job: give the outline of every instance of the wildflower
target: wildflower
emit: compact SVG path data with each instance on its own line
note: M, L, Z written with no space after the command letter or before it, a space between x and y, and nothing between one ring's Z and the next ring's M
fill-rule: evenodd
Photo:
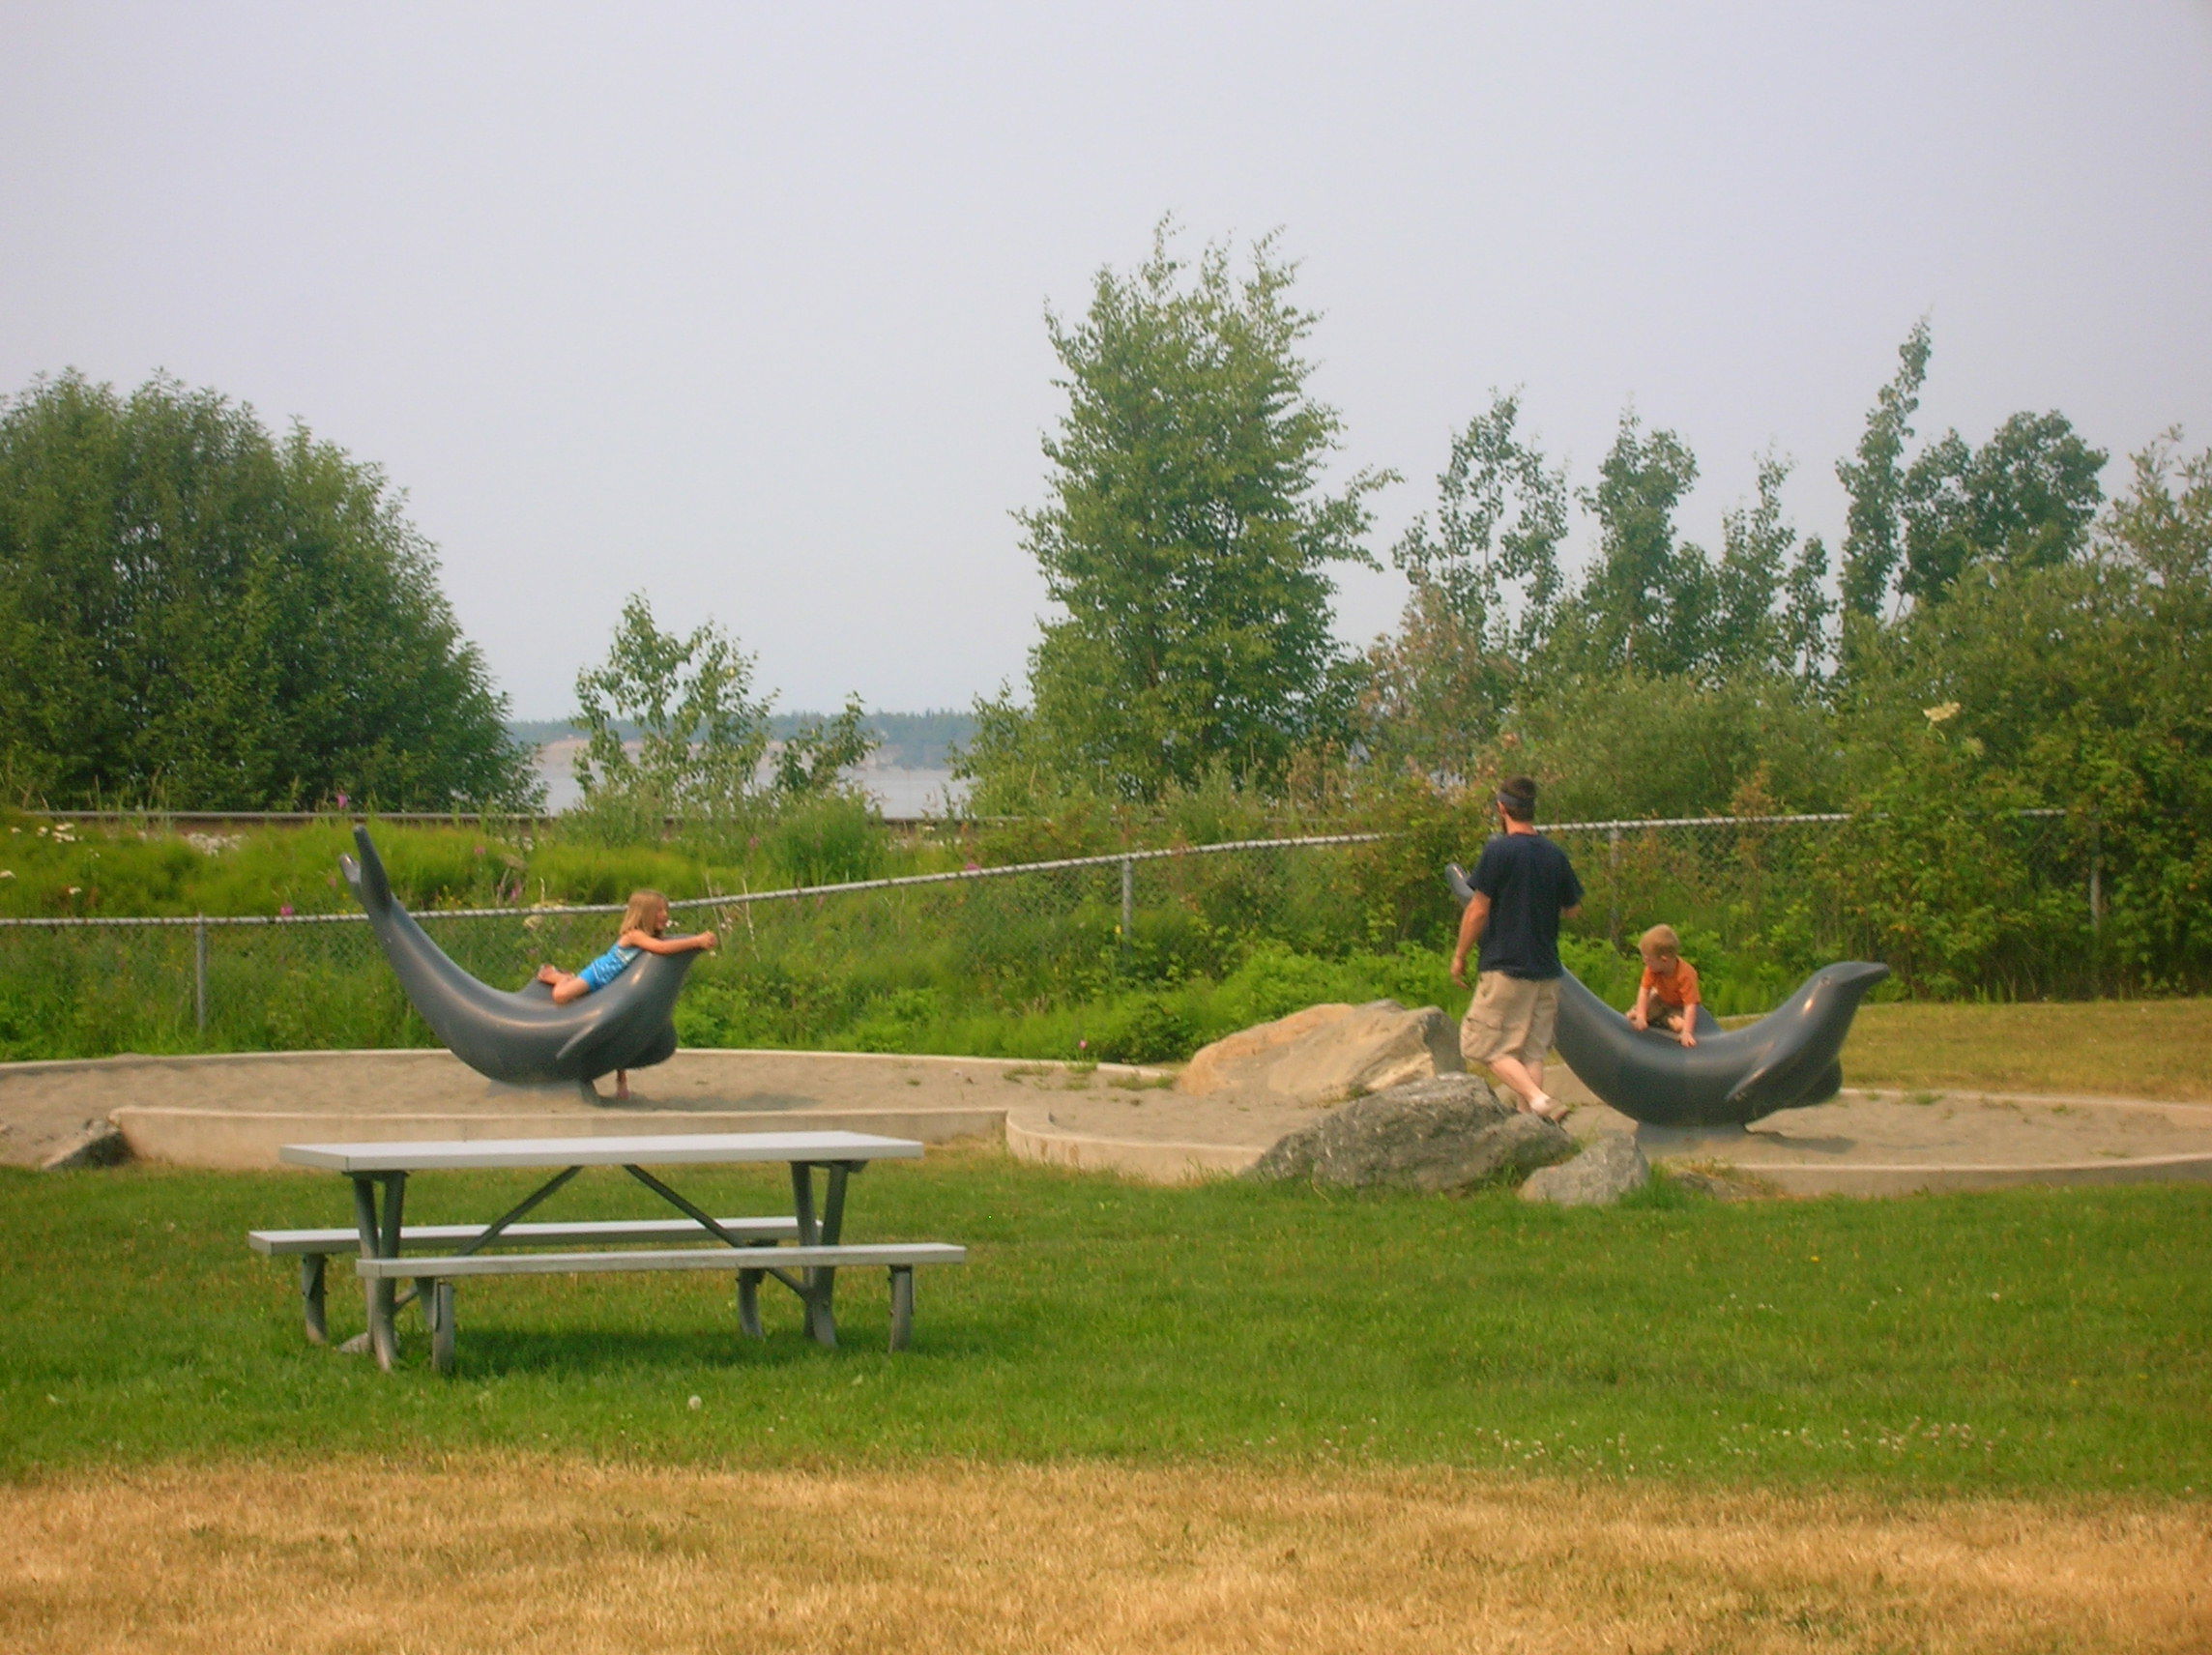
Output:
M341 811L347 809L350 803L349 797L345 792L339 792L335 797L336 807Z
M280 905L278 912L279 916L291 916L294 913L293 905L286 903Z
M73 885L66 887L66 895L73 897L79 895L82 887Z
M1088 1046L1088 1042L1087 1038L1079 1038L1078 1044L1079 1050L1087 1050Z

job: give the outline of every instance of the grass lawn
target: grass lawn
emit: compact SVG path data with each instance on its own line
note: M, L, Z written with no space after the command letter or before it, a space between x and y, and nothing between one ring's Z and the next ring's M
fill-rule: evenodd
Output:
M916 1349L887 1356L881 1277L848 1277L838 1352L804 1341L793 1301L770 1294L768 1341L739 1338L726 1281L666 1276L516 1279L462 1285L460 1373L433 1375L412 1312L399 1372L303 1343L291 1270L246 1252L247 1227L344 1221L341 1179L156 1170L0 1178L0 1647L28 1654L537 1650L1089 1652L1581 1651L2197 1651L2212 1644L2212 1435L2203 1428L2212 1374L2212 1190L2174 1186L1720 1205L1662 1184L1613 1211L1529 1207L1501 1191L1457 1200L1217 1184L1169 1190L1026 1166L977 1147L872 1168L857 1185L848 1234L964 1239L969 1266L924 1273ZM483 1218L527 1186L509 1176L417 1177L411 1219ZM782 1178L722 1168L680 1184L723 1210L781 1210ZM635 1187L591 1174L556 1198L574 1216L639 1212ZM334 1334L361 1325L350 1279L333 1271Z
M1860 1009L1843 1055L1847 1083L1855 1086L1906 1086L2048 1093L2086 1093L2212 1103L2212 999L1993 1004L1907 1002L1867 1004Z
M461 1285L459 1375L438 1379L411 1311L401 1373L302 1342L292 1270L246 1252L249 1226L346 1221L341 1178L153 1170L0 1179L0 1473L17 1478L176 1459L526 1451L651 1464L893 1466L930 1460L1468 1467L1788 1490L2211 1493L2212 1190L2174 1186L1721 1205L1662 1186L1615 1211L1532 1207L1502 1192L1457 1200L1215 1183L1169 1190L1026 1166L976 1148L913 1165L878 1165L855 1185L850 1238L957 1238L973 1248L967 1267L923 1272L916 1350L888 1357L881 1275L848 1277L839 1352L804 1342L790 1296L764 1289L771 1337L756 1347L737 1337L726 1279L666 1276L510 1279ZM484 1218L528 1185L509 1176L456 1175L414 1179L411 1221ZM722 1211L783 1211L789 1193L769 1176L720 1169L680 1183ZM625 1180L587 1174L541 1215L621 1215L647 1199ZM360 1327L359 1298L339 1261L332 1275L333 1335Z

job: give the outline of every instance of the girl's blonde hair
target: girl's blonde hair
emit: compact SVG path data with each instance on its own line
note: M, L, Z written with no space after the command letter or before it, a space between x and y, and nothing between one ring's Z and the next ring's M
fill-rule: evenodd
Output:
M667 907L667 900L661 892L648 888L640 888L632 892L620 927L621 933L635 930L653 932L656 921Z
M1672 926L1662 923L1653 926L1641 937L1639 944L1640 951L1663 949L1679 953L1680 945L1678 936Z

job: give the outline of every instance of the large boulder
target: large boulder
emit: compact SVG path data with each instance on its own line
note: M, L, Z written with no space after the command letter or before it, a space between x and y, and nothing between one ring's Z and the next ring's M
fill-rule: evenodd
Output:
M1176 1089L1190 1096L1236 1097L1310 1106L1326 1106L1416 1080L1463 1071L1456 1028L1436 1006L1411 1010L1389 999L1359 1005L1325 1003L1232 1034L1198 1051L1179 1077Z
M1278 1141L1243 1176L1262 1180L1303 1178L1321 1184L1343 1187L1382 1186L1433 1192L1457 1190L1528 1173L1574 1154L1574 1142L1557 1124L1519 1111L1499 1100L1484 1081L1461 1072L1400 1085L1344 1105L1327 1117Z
M1522 1187L1522 1199L1569 1205L1608 1205L1649 1181L1650 1168L1634 1137L1624 1133L1605 1133L1596 1138L1572 1160L1532 1175Z

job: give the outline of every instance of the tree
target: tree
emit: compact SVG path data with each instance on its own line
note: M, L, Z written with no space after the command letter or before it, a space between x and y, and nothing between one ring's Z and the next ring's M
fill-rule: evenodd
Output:
M858 694L851 694L840 712L829 720L812 719L800 723L778 743L773 762L773 791L782 798L795 799L825 796L837 788L846 770L864 760L880 744L877 738L867 727L867 716Z
M768 701L749 697L754 661L712 620L683 637L658 629L643 592L627 598L605 661L579 673L575 686L579 711L574 723L588 738L572 766L586 809L631 803L651 816L728 818L751 799L769 744ZM632 757L625 736L635 730L638 752Z
M1716 594L1711 566L1699 548L1676 545L1673 512L1698 477L1695 456L1674 432L1658 428L1645 433L1633 410L1623 415L1615 443L1600 467L1598 483L1583 495L1583 503L1598 519L1601 544L1596 558L1553 635L1553 664L1580 674L1630 670L1660 677L1688 673L1698 660Z
M1557 554L1568 527L1568 495L1563 473L1548 468L1540 452L1518 438L1519 393L1493 392L1492 405L1454 438L1445 471L1440 475L1436 531L1425 516L1416 517L1391 552L1392 560L1419 591L1433 592L1441 605L1488 647L1525 654L1542 643L1562 585Z
M69 806L108 800L207 809L294 808L340 798L391 809L524 808L540 798L528 754L506 739L503 702L439 590L434 549L408 521L383 475L297 426L279 443L244 405L158 377L126 398L71 372L0 402L0 779L14 792Z
M585 807L620 834L634 834L671 815L713 824L742 820L756 806L822 796L833 790L845 769L863 759L875 744L857 695L833 720L800 724L788 735L775 754L765 788L760 776L771 747L770 696L755 700L750 693L755 661L713 620L684 637L659 629L643 592L627 598L605 661L578 673L576 726L588 737L572 767Z
M1867 810L1912 808L1931 815L2024 804L2066 809L2073 837L2074 870L2054 878L2042 866L2033 880L2072 940L2078 968L2045 963L2043 984L2090 985L2090 916L2075 881L2096 856L2108 913L2095 945L2104 964L2141 985L2200 982L2212 959L2212 452L2175 465L2170 438L2135 456L2133 487L2110 505L2081 556L2054 560L1985 558L1936 600L1918 604L1861 652L1848 685L1843 727L1854 788ZM1985 854L2049 862L2017 844Z
M2104 495L2097 478L2109 455L2083 443L2061 413L2013 415L1979 450L1972 450L1954 429L1929 447L1907 471L1902 492L1905 562L1900 590L1920 603L1940 599L1968 567L1978 563L2020 568L2055 566L2081 553Z
M1102 268L1082 320L1046 319L1068 406L1043 450L1053 468L1048 505L1017 515L1062 617L1046 623L1030 661L1031 709L978 702L982 728L966 763L986 784L1025 770L1044 785L1144 799L1221 767L1261 787L1278 784L1295 750L1342 731L1353 682L1330 630L1331 563L1368 561L1359 541L1371 522L1363 499L1389 477L1361 471L1333 495L1323 491L1322 468L1338 444L1340 416L1306 390L1311 366L1298 353L1318 319L1289 301L1295 267L1276 258L1272 237L1253 247L1248 274L1234 276L1226 246L1209 246L1193 268L1171 252L1172 225L1160 223L1150 258L1127 276Z
M1905 486L1903 457L1932 350L1931 322L1923 316L1899 348L1899 372L1879 392L1866 423L1855 461L1838 461L1836 471L1849 497L1842 567L1842 606L1847 615L1877 618L1904 553L1900 514Z
M1826 653L1826 624L1836 605L1824 589L1829 560L1821 538L1813 536L1791 556L1797 533L1785 516L1780 493L1792 468L1788 460L1770 453L1758 459L1755 502L1723 514L1723 556L1713 575L1714 602L1700 655L1706 679L1719 680L1749 672L1792 677L1807 685L1819 678Z
M1415 518L1390 553L1412 586L1398 633L1370 650L1363 706L1364 741L1372 756L1405 759L1430 774L1462 774L1478 745L1496 733L1520 682L1522 663L1548 639L1562 586L1557 552L1568 527L1568 493L1563 474L1547 466L1540 452L1518 437L1519 394L1493 392L1492 405L1453 438L1447 466L1439 478L1435 527L1426 514Z

